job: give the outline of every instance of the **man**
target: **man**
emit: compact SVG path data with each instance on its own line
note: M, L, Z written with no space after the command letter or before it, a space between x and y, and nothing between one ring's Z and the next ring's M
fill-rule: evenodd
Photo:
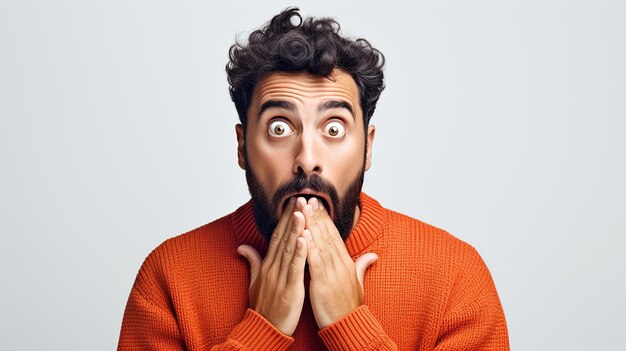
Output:
M297 8L290 8L273 18L265 27L252 33L246 45L233 44L227 69L230 91L241 121L236 127L239 166L245 171L252 200L229 215L163 243L149 255L138 274L126 307L118 350L508 350L508 338L504 315L491 276L476 250L442 230L387 209L361 191L364 173L370 166L375 129L369 122L383 87L383 56L366 41L341 38L338 24L331 19L301 19Z

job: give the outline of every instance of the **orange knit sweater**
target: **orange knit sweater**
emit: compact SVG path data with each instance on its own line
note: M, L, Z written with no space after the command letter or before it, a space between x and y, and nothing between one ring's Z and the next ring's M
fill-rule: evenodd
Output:
M249 266L236 250L243 243L255 246L263 256L268 247L254 224L251 201L231 214L187 233L165 241L146 258L132 288L123 319L118 350L443 350L509 350L508 337L504 314L490 274L479 254L470 246L442 230L384 208L372 198L362 193L360 219L346 241L346 246L353 259L367 252L376 252L380 259L367 270L364 281L365 304L323 330L318 330L307 295L299 323L292 337L283 334L248 306ZM308 291L308 274L304 281Z

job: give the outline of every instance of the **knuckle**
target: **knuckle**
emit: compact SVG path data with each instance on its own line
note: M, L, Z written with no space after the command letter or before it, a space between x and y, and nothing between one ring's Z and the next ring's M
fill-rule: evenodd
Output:
M324 264L322 260L317 260L313 262L312 261L311 267L312 269L319 270L323 270L324 268Z
M333 239L336 244L344 244L343 238L341 236L338 231L335 230L333 234Z
M291 227L290 232L292 234L297 234L298 230L298 228L295 223L294 221L294 223Z
M263 280L266 286L270 287L276 285L276 280L277 282L276 275L273 273L275 272L268 272L263 278Z
M329 249L328 245L324 242L322 242L321 245L318 246L318 249L321 254L324 254L328 252L329 250Z
M291 263L288 268L288 273L289 277L294 278L298 275L299 271L299 268L293 263Z
M273 232L270 240L272 241L276 241L276 240L280 239L280 232L278 230L274 230Z
M268 264L264 262L261 266L259 270L259 274L263 275L267 274L267 273L269 269L269 264Z
M283 235L283 237L281 239L280 244L282 245L286 245L288 240L288 236L287 235Z
M283 249L284 253L284 254L289 255L291 255L293 252L293 248L289 245L285 245L284 250Z
M271 279L274 273L273 265L271 264L264 264L261 268L259 274L265 279Z
M324 245L324 246L331 247L335 245L335 241L333 237L331 236L326 236L323 241Z

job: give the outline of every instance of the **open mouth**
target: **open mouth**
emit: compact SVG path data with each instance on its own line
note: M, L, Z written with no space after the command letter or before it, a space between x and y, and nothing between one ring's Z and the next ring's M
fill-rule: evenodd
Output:
M323 197L325 196L321 194L315 194L300 193L289 196L284 200L281 213L281 216L284 211L287 205L290 198L295 197L295 198L302 197L308 202L311 198L315 198L319 201L318 202L322 204L331 217L332 219L332 209L327 198Z

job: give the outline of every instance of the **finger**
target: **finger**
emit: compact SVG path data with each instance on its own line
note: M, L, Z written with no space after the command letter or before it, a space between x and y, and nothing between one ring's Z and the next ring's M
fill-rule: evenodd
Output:
M326 278L326 271L324 263L317 249L316 244L313 238L311 231L308 229L303 229L303 236L306 240L307 244L307 257L306 257L309 268L309 271L311 275L311 279L314 280Z
M326 226L321 226L314 214L314 210L309 199L309 203L302 209L302 213L304 213L305 229L308 229L311 234L311 239L315 245L313 246L315 251L317 251L317 255L322 258L322 259L326 265L332 265L332 258L328 254L328 248L324 243L324 235L323 231L326 231Z
M326 228L326 232L330 235L324 239L333 243L331 249L335 249L340 258L345 262L352 261L352 259L346 247L342 237L335 225L335 224L323 205L322 205L315 199L311 199L316 201L314 206L317 210L317 214L324 224Z
M303 197L298 197L296 201L296 206L295 204L297 210L301 210L304 206L307 203L305 198Z
M243 256L248 261L250 268L251 275L250 278L250 284L255 281L255 280L258 275L262 261L259 253L252 246L246 245L240 245L237 250L239 254Z
M306 200L303 198L297 198L296 200L288 221L286 225L282 230L282 232L280 240L276 249L275 255L276 255L278 260L282 259L281 251L285 249L285 247L291 236L291 231L293 230L294 222L297 216L293 217L295 213L301 213L301 209L304 204L306 204ZM303 222L304 220L303 216L302 218Z
M328 232L328 229L321 216L320 217L319 209L314 209L312 205L319 205L313 197L302 211L305 213L306 226L311 232L316 248L326 267L331 267L335 264L333 255L340 259L340 258L336 253L335 244L331 236Z
M292 260L295 253L296 247L296 242L299 236L300 237L305 226L305 220L304 216L302 212L296 211L293 215L291 226L285 235L278 248L276 254L277 256L280 256L280 263L281 261L280 269L284 272L288 269L289 265ZM278 262L278 257L275 261Z
M314 212L318 219L326 226L327 232L331 235L334 242L343 243L343 239L340 234L336 226L325 207L321 204L319 202L317 199L313 198L313 204Z
M355 262L355 265L357 277L362 290L363 288L363 282L365 273L369 266L378 260L377 254L373 253L366 253L358 258Z
M282 238L286 228L288 228L291 223L292 218L292 214L295 209L296 205L296 199L293 197L289 199L289 200L287 205L284 210L278 223L272 234L268 248L266 256L266 260L269 262L273 262L275 255L276 249L280 242Z
M305 239L301 236L296 239L296 249L288 269L287 280L287 287L293 287L299 284L303 284L304 278L305 265L307 258L307 243Z

